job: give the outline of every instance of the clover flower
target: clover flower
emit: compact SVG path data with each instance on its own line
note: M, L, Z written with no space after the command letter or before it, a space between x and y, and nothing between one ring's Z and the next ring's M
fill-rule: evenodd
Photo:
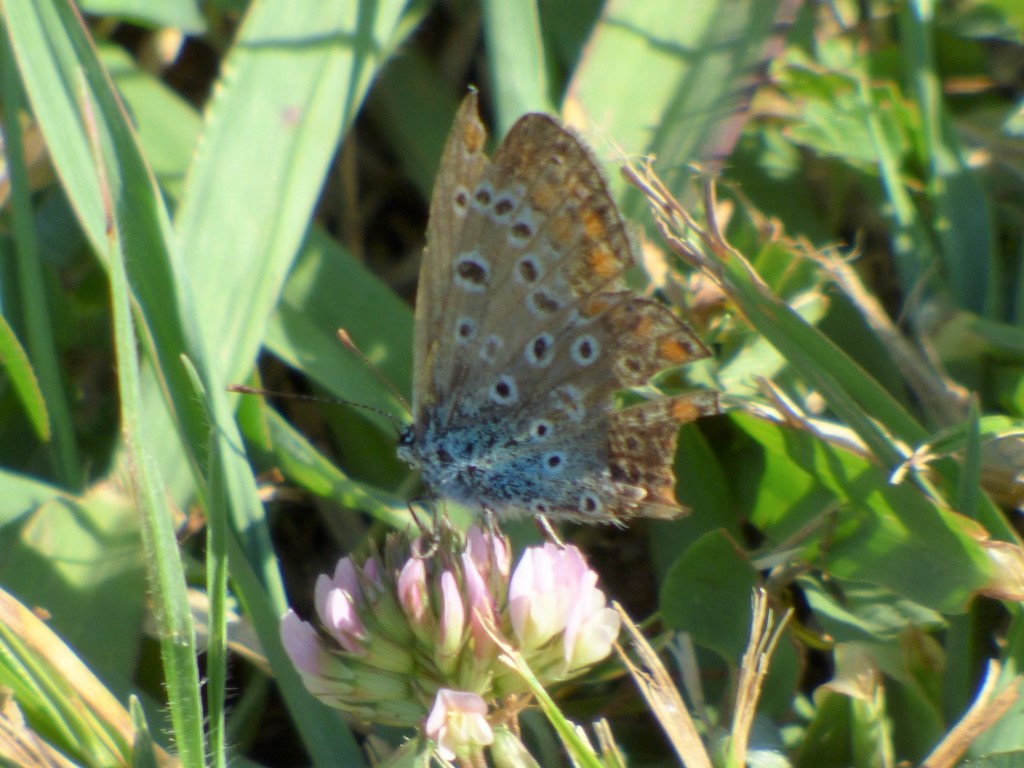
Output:
M545 546L527 548L513 572L507 539L474 527L464 537L444 529L436 555L427 559L413 555L415 549L394 535L386 541L383 553L374 552L357 564L351 557L340 560L332 576L320 575L314 589L315 622L302 621L291 609L281 618L281 641L308 690L327 704L370 722L421 728L443 759L476 760L493 738L491 719L508 696L526 694L529 688L515 670L500 661L499 642L518 651L544 685L575 677L609 654L619 630L619 616L610 609L593 573L576 547Z

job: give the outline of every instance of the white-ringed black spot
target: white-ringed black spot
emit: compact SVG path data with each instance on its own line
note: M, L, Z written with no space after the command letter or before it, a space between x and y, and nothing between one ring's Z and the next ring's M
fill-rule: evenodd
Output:
M585 366L589 365L598 359L600 351L600 346L597 340L593 336L586 334L576 339L573 343L571 349L571 354L573 359L578 365Z
M553 426L551 422L545 419L536 419L529 424L529 433L532 439L536 441L544 440L551 436L553 430Z
M535 283L539 280L542 275L542 271L540 262L538 258L530 253L518 259L514 271L514 276L517 282L521 285L527 285Z
M518 398L518 394L515 381L511 376L505 375L501 375L495 383L490 387L490 399L500 405L509 405L515 403Z
M476 337L477 329L476 322L470 318L466 317L460 317L456 320L455 329L455 342L457 345L464 346L470 343Z
M504 344L503 339L495 334L489 334L482 342L479 353L481 360L488 363L494 363Z
M531 511L535 514L540 515L546 515L549 511L549 505L545 502L537 499L530 504Z
M565 456L560 452L551 452L543 456L543 466L545 470L550 473L557 473L563 469L565 462Z
M489 182L481 182L476 188L473 193L472 206L479 211L486 212L490 207L494 197L493 188Z
M586 515L593 515L597 513L601 510L601 503L595 494L585 492L580 495L578 502L578 508L580 512Z
M508 236L509 243L514 247L522 247L528 244L534 236L537 230L535 219L532 209L528 206L524 206L515 220L510 226Z
M552 361L554 357L553 351L554 339L550 333L543 332L532 339L527 345L525 351L525 355L528 362L532 365L544 367L548 366Z
M510 236L514 243L524 243L529 241L533 234L533 229L531 225L524 221L520 221L513 224L510 230Z
M492 208L492 218L498 223L508 223L511 219L511 215L515 209L517 204L517 200L513 195L506 193L498 195L495 199Z
M478 293L485 291L489 282L491 269L488 261L476 251L460 254L453 263L454 282L466 292Z
M536 316L544 316L553 314L562 308L562 303L558 298L553 296L547 291L542 288L538 288L529 294L527 298L527 305L532 314Z

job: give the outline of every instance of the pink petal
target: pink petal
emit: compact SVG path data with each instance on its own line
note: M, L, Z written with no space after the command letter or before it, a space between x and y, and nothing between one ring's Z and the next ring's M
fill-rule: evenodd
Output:
M521 640L524 636L531 608L531 598L534 593L534 557L538 549L530 547L525 550L511 577L508 596L510 616L514 631Z
M567 669L572 670L587 666L607 657L611 652L613 644L619 634L621 623L621 619L617 612L610 608L606 608L592 615L582 628L577 637L574 649L566 653Z
M299 671L312 675L317 675L321 672L324 652L315 628L309 623L300 619L294 611L290 609L282 616L280 624L280 637L285 650L294 665Z
M569 608L564 634L564 654L567 661L569 660L579 632L594 611L594 598L593 593L597 592L597 599L600 604L597 609L603 608L605 600L603 593L596 589L597 575L594 571L587 571L579 587L577 598Z
M464 578L470 605L478 607L485 605L493 611L495 607L495 601L484 579L483 574L478 568L476 563L467 553L463 553L462 558Z
M357 612L351 595L347 592L333 587L327 597L321 618L327 631L347 650L354 653L362 652L362 648L358 640L365 638L365 631Z
M333 578L333 584L340 589L344 590L357 599L361 599L362 595L362 591L359 583L355 565L349 557L344 557L339 560L336 566Z
M333 582L326 574L319 574L315 583L314 594L314 604L318 615L322 618L325 612L325 607L330 593L335 587Z
M486 719L487 705L478 694L442 688L438 690L433 707L425 723L424 731L427 736L436 742L438 754L445 760L454 760L459 753L476 746L483 746L493 742L493 732Z
M486 578L490 575L493 567L496 571L496 575L503 581L508 578L510 566L510 553L504 539L485 531L477 526L472 526L467 530L466 547L466 552L474 562L480 574Z

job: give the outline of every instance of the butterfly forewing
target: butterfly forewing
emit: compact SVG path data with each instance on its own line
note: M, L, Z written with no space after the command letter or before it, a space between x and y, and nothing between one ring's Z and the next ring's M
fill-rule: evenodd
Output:
M678 424L714 410L714 395L684 396L613 412L614 391L643 384L660 370L708 355L706 348L666 307L626 290L621 273L635 263L630 240L597 165L582 142L547 115L528 114L515 124L490 163L483 154L484 135L472 93L463 103L448 143L433 198L417 311L415 421L401 455L423 470L424 479L435 493L504 514L530 513L598 522L681 511L674 501L672 463Z
M450 337L444 334L445 309L452 295L452 262L466 222L470 190L474 188L489 162L484 151L487 135L478 115L476 93L470 93L463 101L457 113L443 153L431 200L426 246L420 271L417 293L414 340L414 367L413 413L414 423L420 421L424 412L434 409L448 394L442 385L449 376L452 363Z

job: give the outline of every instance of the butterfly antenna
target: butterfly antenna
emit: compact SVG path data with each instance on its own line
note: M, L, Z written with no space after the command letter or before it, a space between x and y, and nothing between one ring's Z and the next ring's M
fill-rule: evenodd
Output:
M343 398L325 397L291 392L287 392L257 388L239 384L231 384L226 387L227 391L242 394L265 396L275 396L288 399L314 402L337 405L347 405L375 413L386 418L400 431L405 425L396 415L386 410Z
M405 409L407 413L412 414L412 407L395 385L383 375L379 368L371 362L364 352L356 345L346 330L342 328L337 331L338 338L345 347L359 358L374 376L398 401Z

